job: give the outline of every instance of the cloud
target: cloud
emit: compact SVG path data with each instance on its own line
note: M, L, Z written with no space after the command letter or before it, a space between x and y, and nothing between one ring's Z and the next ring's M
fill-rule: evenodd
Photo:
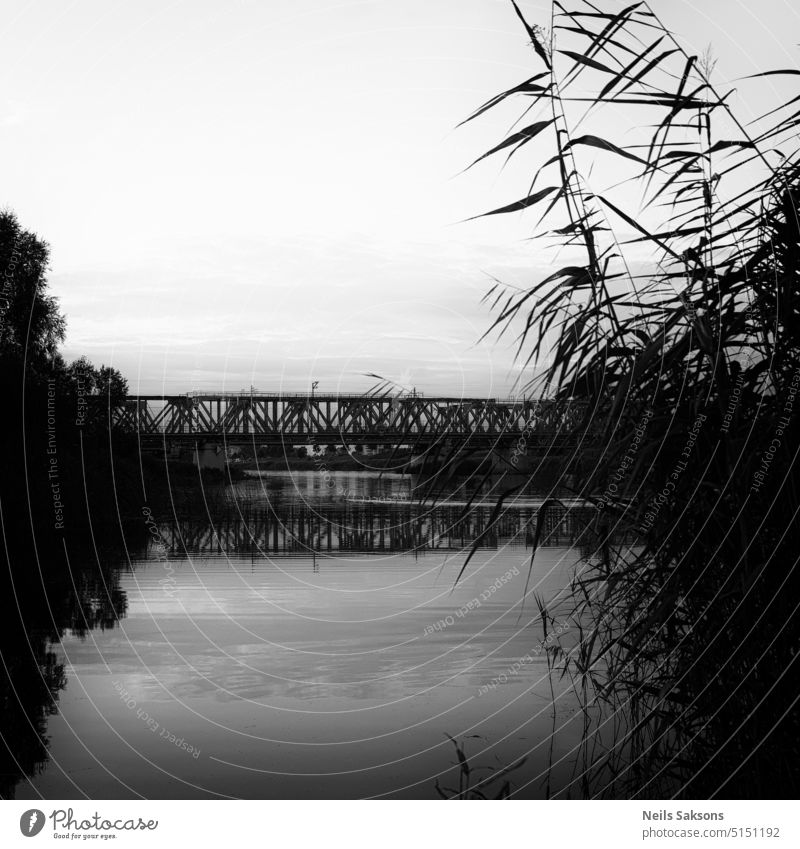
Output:
M190 388L213 388L213 381L245 386L279 380L284 387L302 391L312 377L331 386L346 385L349 391L367 387L364 372L395 373L400 362L411 370L421 392L450 392L467 385L473 393L504 386L511 363L509 346L476 345L491 321L487 308L479 303L488 285L485 270L517 280L530 275L536 264L524 249L506 251L453 241L389 241L356 234L348 239L312 235L258 242L249 240L153 245L135 265L123 269L104 267L51 275L52 290L60 297L69 322L67 352L125 364L142 391L185 391Z

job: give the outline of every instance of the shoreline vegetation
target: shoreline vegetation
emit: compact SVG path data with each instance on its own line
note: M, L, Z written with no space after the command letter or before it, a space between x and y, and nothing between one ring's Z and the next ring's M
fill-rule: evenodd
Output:
M738 118L727 89L716 88L712 53L691 56L646 1L625 7L575 0L568 8L554 1L546 20L533 24L512 0L509 7L532 51L527 78L483 104L463 123L500 111L500 125L508 125L508 106L517 104L515 130L469 166L495 156L527 158L536 186L527 179L514 200L484 215L520 214L534 207L532 231L541 256L550 250L566 264L524 290L498 281L485 296L497 316L486 334L516 332L523 388L586 401L592 416L581 427L602 433L602 448L590 462L572 462L574 492L597 505L592 528L598 540L575 573L567 602L556 610L539 603L544 635L568 614L575 643L548 647L548 669L569 679L580 704L581 740L569 786L551 789L561 798L796 798L800 792L800 692L796 667L800 651L800 535L797 522L800 494L796 449L800 440L800 262L800 165L795 96L768 103L770 89L757 81L760 117L751 122ZM795 80L800 71L790 68L745 77ZM615 544L620 529L634 537L632 546ZM613 180L602 178L606 165L614 168Z

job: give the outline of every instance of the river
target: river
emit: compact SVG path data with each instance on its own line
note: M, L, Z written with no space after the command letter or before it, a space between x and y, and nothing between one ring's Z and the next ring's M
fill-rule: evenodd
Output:
M392 474L295 472L255 474L211 499L205 516L141 517L151 531L148 549L105 572L105 585L85 594L81 609L95 612L94 620L71 621L39 651L39 663L54 669L53 708L43 710L44 750L34 766L16 779L16 798L285 798L437 797L436 787L458 789L460 776L453 737L466 753L473 783L524 759L507 777L513 796L543 798L549 763L551 788L561 785L573 771L581 720L568 684L548 675L547 650L533 593L554 604L563 595L576 561L577 507L555 515L536 556L524 602L532 528L542 497L523 490L508 498L499 521L491 522L495 499L453 489L434 509L412 503L411 478ZM98 613L113 583L114 609ZM505 778L483 789L495 796ZM475 541L479 543L457 583ZM564 618L562 640L571 638Z

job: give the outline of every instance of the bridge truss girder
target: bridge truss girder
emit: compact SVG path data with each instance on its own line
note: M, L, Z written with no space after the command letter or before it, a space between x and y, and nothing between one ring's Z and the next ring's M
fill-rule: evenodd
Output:
M413 396L315 395L195 395L165 396L132 396L112 412L112 425L145 441L187 442L212 441L228 444L284 445L317 444L370 445L429 444L440 442L483 447L525 439L528 448L541 449L558 444L566 447L580 443L579 432L586 410L585 403L527 399L519 400L432 398Z

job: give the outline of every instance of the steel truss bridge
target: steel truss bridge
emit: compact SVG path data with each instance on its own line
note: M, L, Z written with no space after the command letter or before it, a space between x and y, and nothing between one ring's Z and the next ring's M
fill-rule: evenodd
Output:
M561 451L578 449L584 434L585 402L524 399L455 398L408 395L390 397L386 395L190 394L132 396L112 411L112 427L137 435L143 443L201 443L279 445L430 445L438 442L485 448L526 439L526 450Z

